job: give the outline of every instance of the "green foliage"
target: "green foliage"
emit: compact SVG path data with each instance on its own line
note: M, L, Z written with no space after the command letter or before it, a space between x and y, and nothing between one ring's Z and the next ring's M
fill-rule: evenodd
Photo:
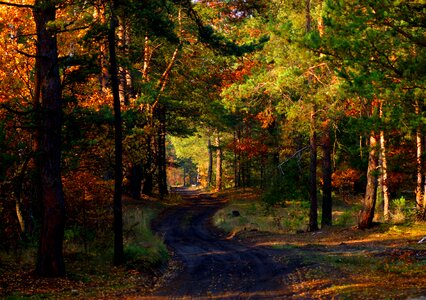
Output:
M391 202L391 221L396 224L401 224L413 221L415 217L415 208L408 202L404 196L399 197L401 198L393 199Z
M164 265L168 259L168 252L166 247L161 238L153 233L150 227L151 222L156 215L155 211L147 208L128 208L124 211L123 220L123 229L125 236L125 245L124 252L127 264L132 265L142 264L142 268L154 268Z

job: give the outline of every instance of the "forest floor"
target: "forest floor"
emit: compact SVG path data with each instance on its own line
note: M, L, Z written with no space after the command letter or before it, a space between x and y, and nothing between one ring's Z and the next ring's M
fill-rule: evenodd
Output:
M164 239L172 254L167 267L142 269L134 265L118 268L111 267L110 262L103 262L97 257L79 253L66 255L68 275L65 279L43 279L33 276L31 263L15 262L11 260L0 260L0 298L9 299L118 299L245 299L249 298L264 299L426 299L426 243L417 244L426 233L426 223L416 223L397 225L381 225L371 229L362 231L350 226L337 226L326 228L314 233L302 232L284 232L274 233L257 230L244 222L257 206L251 205L248 211L241 208L236 216L232 204L236 198L255 203L259 200L249 191L233 191L220 194L201 194L195 191L180 191L182 198L176 202L170 202L153 224L154 228ZM230 227L225 231L213 226L214 220L221 213L231 220L239 220L239 226ZM133 201L127 204L132 207L147 205Z

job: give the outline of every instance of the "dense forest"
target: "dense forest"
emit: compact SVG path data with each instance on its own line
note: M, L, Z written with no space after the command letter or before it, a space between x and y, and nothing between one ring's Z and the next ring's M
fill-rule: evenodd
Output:
M424 1L345 1L321 0L266 1L244 0L210 1L168 0L4 1L0 6L0 251L14 251L27 247L37 247L36 273L42 276L65 276L64 243L71 235L80 237L85 245L90 234L101 231L112 239L106 244L114 249L113 263L120 266L126 259L126 241L123 237L122 197L144 201L149 197L170 200L170 186L193 186L213 191L231 188L253 188L260 191L262 200L270 211L290 201L302 200L309 208L306 231L312 232L333 225L333 201L359 195L358 229L368 229L379 223L393 223L404 213L404 219L420 222L426 218L426 143L425 127L426 63L426 6Z

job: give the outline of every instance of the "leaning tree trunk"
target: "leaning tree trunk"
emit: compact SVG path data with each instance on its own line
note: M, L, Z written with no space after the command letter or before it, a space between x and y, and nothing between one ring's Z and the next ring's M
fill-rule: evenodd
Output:
M376 200L378 183L378 176L377 171L378 163L377 144L377 140L373 131L370 137L370 146L368 163L367 178L367 183L366 190L363 202L363 207L360 214L358 222L358 226L360 229L364 229L372 227L375 209Z
M34 6L33 13L36 25L37 37L37 65L40 69L38 70L40 89L41 108L39 135L38 163L40 178L42 206L43 215L36 272L42 276L65 276L65 267L63 257L63 243L65 219L65 209L61 178L61 105L61 86L59 72L57 42L55 32L50 31L48 24L56 19L56 2L47 0L37 0Z
M332 175L331 152L330 129L327 123L322 140L322 145L323 159L322 163L323 179L323 186L322 209L322 213L321 226L332 226Z
M117 21L114 14L115 6L114 0L111 3L111 9L112 15L110 21L110 26L108 34L109 55L110 69L111 83L113 98L114 117L115 139L115 181L113 207L114 213L114 256L113 261L116 266L124 263L123 234L122 207L122 183L123 179L122 168L122 125L120 101L119 88L118 70L115 47L116 39L115 34L115 30L117 26Z

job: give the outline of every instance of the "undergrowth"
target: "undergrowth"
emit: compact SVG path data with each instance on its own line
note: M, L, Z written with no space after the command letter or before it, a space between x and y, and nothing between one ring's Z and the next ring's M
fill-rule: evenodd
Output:
M255 230L276 233L290 233L303 232L307 230L310 203L305 200L282 200L273 205L265 201L265 196L247 200L246 198L238 196L238 194L233 194L227 206L217 212L214 217L214 224L226 232L233 233L246 230ZM339 226L346 227L356 225L358 212L360 208L360 204L354 203L351 207L344 203L336 203L333 212L333 224ZM318 223L320 223L321 213L320 210Z
M34 277L33 273L37 251L37 244L36 237L15 249L0 252L0 272L3 276L0 280L0 299L41 298L53 298L57 299L70 298L86 299L91 297L95 298L101 294L115 299L115 294L130 289L142 289L150 286L154 279L151 273L158 274L157 269L167 263L168 253L161 237L153 233L150 228L150 224L157 214L157 208L143 207L132 205L123 207L123 225L124 245L126 264L120 268L112 266L113 250L113 237L112 226L107 226L96 230L86 229L82 226L70 226L65 230L64 249L64 256L67 274L65 278L53 280Z

